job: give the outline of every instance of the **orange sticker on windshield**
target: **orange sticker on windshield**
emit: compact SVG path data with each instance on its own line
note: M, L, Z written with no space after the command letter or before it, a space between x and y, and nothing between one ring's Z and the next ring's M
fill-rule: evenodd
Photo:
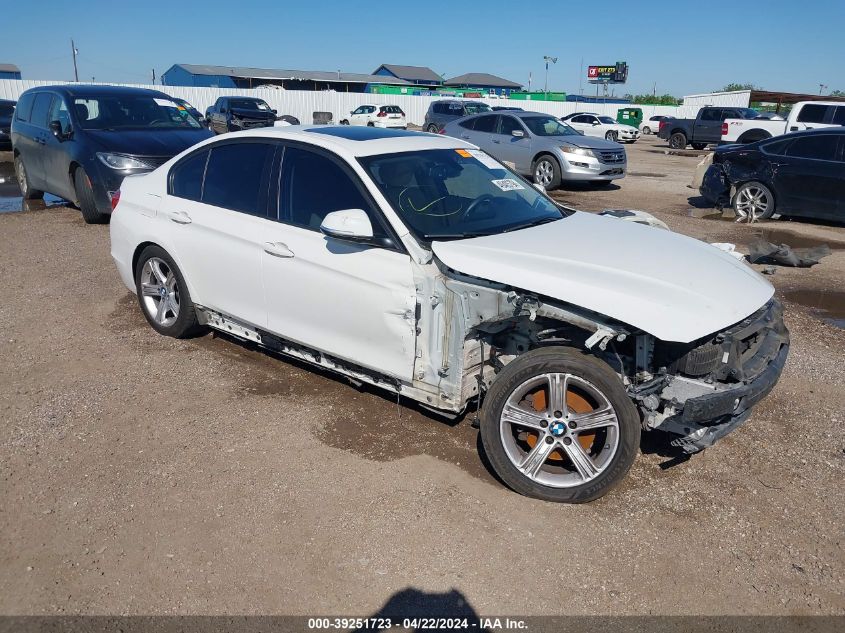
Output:
M456 153L460 155L461 157L468 158L472 157L472 154L466 150L462 149L455 149Z

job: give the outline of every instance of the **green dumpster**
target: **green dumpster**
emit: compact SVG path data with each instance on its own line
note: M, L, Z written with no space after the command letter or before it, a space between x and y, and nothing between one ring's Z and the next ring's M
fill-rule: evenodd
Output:
M620 123L629 125L639 129L639 126L643 119L643 113L641 108L632 108L622 108L618 110L617 117L617 121Z

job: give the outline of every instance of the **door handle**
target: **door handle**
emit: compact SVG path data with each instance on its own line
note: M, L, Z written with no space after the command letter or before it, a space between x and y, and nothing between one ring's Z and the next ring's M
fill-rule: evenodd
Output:
M790 129L790 131L796 131L798 130L798 126L791 126Z
M279 242L273 243L268 241L264 246L264 251L273 256L283 258L290 258L294 257L294 253L288 248L286 244Z
M174 222L180 224L190 224L192 221L191 217L187 213L180 211L175 211L170 214L170 219Z

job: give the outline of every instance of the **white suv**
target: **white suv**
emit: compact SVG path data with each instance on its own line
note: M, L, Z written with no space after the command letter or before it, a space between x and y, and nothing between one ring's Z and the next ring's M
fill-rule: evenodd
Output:
M634 143L640 136L640 132L636 127L619 123L608 116L591 113L576 113L566 116L561 119L572 127L588 136L602 137L608 140L626 143Z
M393 105L385 105L381 106L371 105L362 105L350 112L348 117L340 120L340 124L347 125L368 126L372 127L389 128L399 128L406 129L407 125L405 114L399 106Z
M637 455L642 429L666 431L677 449L694 454L746 421L753 405L768 393L781 373L790 345L770 283L734 257L705 243L666 231L563 208L477 147L450 137L393 130L332 126L292 126L233 133L198 144L147 175L125 177L111 221L111 253L124 284L136 295L145 318L159 334L187 338L211 328L405 397L453 418L478 404L482 447L501 480L520 493L551 501L581 502L599 498L623 478ZM763 441L749 433L745 441Z

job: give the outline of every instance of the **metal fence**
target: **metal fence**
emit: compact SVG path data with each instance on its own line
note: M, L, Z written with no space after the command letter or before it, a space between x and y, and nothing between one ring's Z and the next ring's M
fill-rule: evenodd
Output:
M363 104L382 105L399 105L406 114L409 123L422 125L430 103L444 97L436 97L337 92L261 89L243 89L124 84L108 84L154 89L186 100L203 113L218 97L236 95L262 98L281 114L293 115L304 124L312 124L314 112L332 112L335 123L348 116L349 112ZM585 111L608 115L615 119L618 109L626 107L622 104L581 103L576 102L522 101L481 98L472 100L484 101L492 106L514 106L529 110L561 116L580 111ZM0 98L16 100L23 91L36 86L66 84L60 81L14 80L0 80ZM654 115L695 116L695 111L689 114L684 107L641 105L645 120Z

